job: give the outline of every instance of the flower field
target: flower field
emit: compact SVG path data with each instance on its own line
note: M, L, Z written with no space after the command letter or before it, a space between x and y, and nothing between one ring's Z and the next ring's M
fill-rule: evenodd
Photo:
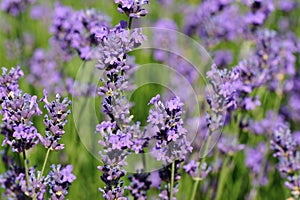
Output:
M233 200L300 199L300 3L296 0L91 0L82 1L0 0L0 62L2 69L0 80L0 157L0 200L82 199L133 200L159 199L166 200Z

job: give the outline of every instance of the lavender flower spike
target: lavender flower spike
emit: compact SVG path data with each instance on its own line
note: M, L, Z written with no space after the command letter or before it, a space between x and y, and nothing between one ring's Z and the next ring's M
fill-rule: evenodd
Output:
M72 165L68 165L68 166L62 168L61 165L52 165L51 167L52 169L46 179L50 188L50 192L49 192L51 196L51 200L60 200L65 199L65 197L68 193L68 189L71 184L76 178L77 177L73 174L72 173L73 168Z
M298 172L299 172L300 168L300 155L298 150L297 152L297 147L295 141L294 141L289 128L287 125L279 125L275 131L273 140L271 142L271 148L274 152L273 156L279 159L278 169L282 176L286 178L285 186L290 189L291 193L297 200L300 196L300 176Z
M67 108L71 105L71 101L69 101L67 97L61 101L61 98L59 94L56 95L56 100L55 100L51 102L48 101L48 94L46 90L44 90L44 97L40 100L45 103L45 107L48 111L48 115L45 115L44 122L44 124L46 128L46 137L40 137L41 142L46 149L50 148L53 150L60 150L64 148L64 145L58 143L65 132L63 129L67 122L67 116L72 112Z
M150 113L147 120L152 126L155 131L153 138L157 140L154 152L155 150L155 155L158 160L163 160L169 163L173 162L175 160L184 160L187 153L191 152L192 148L186 138L187 131L183 126L182 113L183 115L183 104L178 97L176 97L166 103L166 105L163 104L160 99L160 95L157 95L150 100L149 104L153 104L155 108L150 109Z

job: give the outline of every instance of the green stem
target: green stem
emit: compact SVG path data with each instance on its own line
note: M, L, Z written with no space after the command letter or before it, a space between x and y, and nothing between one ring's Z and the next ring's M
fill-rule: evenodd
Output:
M132 25L132 22L133 18L131 17L129 17L128 29L130 30Z
M229 171L229 167L228 165L230 157L227 156L225 159L224 163L223 164L219 179L218 183L216 199L217 200L221 199L221 196L223 193L224 186L227 175L228 177Z
M51 148L48 148L47 151L46 155L42 168L41 172L38 177L38 182L42 176L45 169L46 164L51 150Z
M23 154L24 161L25 173L27 185L28 189L30 186L29 179L28 166L27 162L26 153L24 149Z
M173 198L173 189L174 183L175 169L175 161L173 161L172 166L171 178L170 191L170 200L174 199Z
M200 179L197 179L194 184L193 191L192 193L191 200L194 200L196 196L198 186L200 181L198 180Z
M193 200L195 199L197 191L198 186L201 179L199 177L201 172L202 166L205 161L206 155L208 152L209 145L211 140L211 133L208 137L208 138L205 144L204 150L204 154L203 159L202 158L200 164L199 168L200 168L198 171L196 179L194 185L192 195L190 199Z
M51 150L52 149L48 148L46 154L44 162L42 168L41 172L38 177L38 181L40 181L41 178L45 169L46 164ZM34 193L33 200L36 200L36 193Z

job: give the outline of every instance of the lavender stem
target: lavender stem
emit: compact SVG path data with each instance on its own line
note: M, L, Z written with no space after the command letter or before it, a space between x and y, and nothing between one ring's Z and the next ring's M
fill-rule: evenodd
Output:
M38 182L42 176L45 169L46 164L51 150L51 148L48 148L47 151L46 155L42 168L40 175L38 177Z
M195 183L193 188L192 197L191 195L191 200L194 200L195 199L198 186L201 179L202 178L199 178L202 167L204 162L205 164L205 157L208 152L207 153L208 149L211 139L211 134L209 134L207 141L205 143L204 156L202 160L201 158L200 164L199 166L200 170L198 170L197 179L196 177Z
M29 187L30 186L29 181L28 168L26 154L25 149L23 152L24 165L25 169L25 173L26 177L27 187Z
M171 181L170 186L170 200L174 199L173 198L173 191L174 181L175 167L175 161L173 161L172 164Z

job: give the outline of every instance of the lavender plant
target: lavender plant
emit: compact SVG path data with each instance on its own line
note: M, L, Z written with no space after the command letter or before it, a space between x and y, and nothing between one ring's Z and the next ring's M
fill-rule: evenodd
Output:
M47 99L47 94L45 90L43 100L49 115L45 115L46 137L42 136L38 131L33 122L33 116L39 116L42 114L37 101L37 96L32 96L23 92L19 87L19 79L25 75L19 66L16 68L12 68L7 74L7 69L3 67L3 72L1 78L1 115L3 116L1 126L1 134L5 137L1 146L7 146L7 149L11 148L12 153L6 151L3 157L6 162L8 170L0 176L0 183L5 192L2 197L16 199L44 199L47 192L47 186L51 187L49 191L53 199L63 199L67 192L69 185L76 179L72 172L72 166L70 165L60 171L60 165L57 169L57 172L51 172L47 175L44 175L44 172L50 151L63 149L63 145L57 144L64 132L63 128L66 123L66 117L70 112L67 107L70 103L67 98L61 102L59 94L54 102L49 103ZM39 143L43 144L48 150L41 171L37 170L37 166L29 167L28 151L33 148ZM17 156L17 160L12 158ZM23 159L23 165L21 162Z

